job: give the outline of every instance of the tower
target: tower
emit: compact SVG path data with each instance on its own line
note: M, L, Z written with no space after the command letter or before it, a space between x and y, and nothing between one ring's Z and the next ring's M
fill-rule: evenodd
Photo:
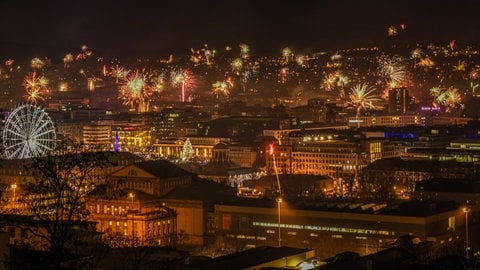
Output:
M394 88L389 91L388 102L388 112L391 114L402 114L408 111L411 98L408 94L408 91L405 86L400 88Z

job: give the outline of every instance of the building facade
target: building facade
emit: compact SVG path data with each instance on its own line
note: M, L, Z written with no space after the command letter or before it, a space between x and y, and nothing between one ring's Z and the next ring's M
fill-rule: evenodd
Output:
M463 230L465 218L461 208L453 204L411 203L399 205L376 204L372 203L320 202L301 205L287 202L264 204L260 202L255 203L228 205L215 205L217 235L222 239L225 244L239 249L255 247L265 245L288 246L300 248L313 248L320 257L326 258L347 250L361 254L368 254L381 250L395 242L397 238L403 235L413 235L418 237L423 241L431 241L436 245L441 246L450 241L459 240L457 233Z

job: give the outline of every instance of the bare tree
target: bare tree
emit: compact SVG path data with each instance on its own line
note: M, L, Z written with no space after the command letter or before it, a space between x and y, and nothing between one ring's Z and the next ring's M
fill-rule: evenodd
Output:
M25 206L25 214L31 215L36 222L35 226L31 226L27 229L46 244L46 248L51 254L52 264L59 266L69 253L74 253L73 247L78 243L79 235L86 236L95 234L95 226L86 219L88 215L86 204L94 191L96 186L104 181L101 170L109 165L109 153L97 151L93 152L85 152L81 145L69 143L59 148L56 153L45 157L37 158L26 168L33 176L34 180L26 185L23 200Z

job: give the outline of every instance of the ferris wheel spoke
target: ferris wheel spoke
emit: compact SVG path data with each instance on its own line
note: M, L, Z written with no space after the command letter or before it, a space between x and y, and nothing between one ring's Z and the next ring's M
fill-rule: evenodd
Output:
M6 125L6 127L7 131L12 132L16 132L17 136L20 135L24 136L25 130L25 126L18 125L19 122L12 122L8 125ZM14 130L12 129L13 127L14 129Z
M45 128L51 123L45 122L42 126L38 127L36 127L33 129L32 130L31 137L35 137L41 136L48 133L53 132L53 130Z
M40 153L40 150L44 150L45 151L41 151L42 152L44 153L50 151L54 149L51 148L47 146L49 145L39 144L38 144L36 148L35 146L36 151L37 149Z
M36 139L36 141L44 143L51 143L56 142L56 140L49 138L40 138Z
M29 147L29 152L28 156L39 156L40 152L38 148L36 147Z
M24 142L23 140L19 142L14 144L11 144L4 149L8 150L17 148L21 148L25 143L25 140Z
M12 157L17 158L19 157L18 153L21 152L24 147L24 145L18 145L20 146L16 148L12 148L14 149L13 153L12 151L9 156Z
M49 124L49 122L47 121L41 120L44 118L42 117L33 117L32 121L31 123L35 124L32 126L32 130L36 130L41 129L40 125L43 124Z
M44 140L42 141L48 140L55 141L56 139L56 138L55 134L52 134L51 131L45 131L39 134L35 134L35 136L31 136L30 138L32 138L36 140Z
M26 158L30 157L29 152L30 154L30 148L28 143L25 143L23 146L21 153L21 157L20 155L21 158Z
M10 132L9 136L7 136L7 140L9 137L10 139L25 140L26 138L25 134L22 134L12 130L8 131ZM10 135L15 135L15 137L14 137Z

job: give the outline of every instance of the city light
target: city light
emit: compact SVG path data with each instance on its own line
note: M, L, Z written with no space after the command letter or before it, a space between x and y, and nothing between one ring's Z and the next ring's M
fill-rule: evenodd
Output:
M165 247L172 251L188 250L188 255L216 257L255 248L305 249L313 258L304 258L306 268L310 259L334 265L347 257L352 264L366 261L375 266L379 256L401 265L418 263L381 252L394 251L406 243L412 256L422 259L425 268L452 253L470 259L480 254L477 234L478 210L464 199L479 189L480 153L479 125L480 121L480 42L478 35L480 2L469 1L451 5L425 3L407 8L400 4L340 3L333 9L296 1L283 6L266 1L212 4L177 1L162 3L162 15L151 5L129 4L112 7L98 1L73 8L46 1L24 8L22 4L2 5L1 32L0 101L2 105L0 186L2 230L8 232L13 255L19 246L45 253L46 265L56 268L74 263L71 258L95 258L96 245L118 249L131 247L122 259L141 269L147 249ZM419 19L395 23L399 15L408 13ZM51 158L64 160L58 164L46 161L40 169L31 164ZM285 255L280 264L286 268L290 255ZM94 153L109 153L109 158L97 158ZM89 178L85 183L71 176ZM461 229L465 223L465 240Z

